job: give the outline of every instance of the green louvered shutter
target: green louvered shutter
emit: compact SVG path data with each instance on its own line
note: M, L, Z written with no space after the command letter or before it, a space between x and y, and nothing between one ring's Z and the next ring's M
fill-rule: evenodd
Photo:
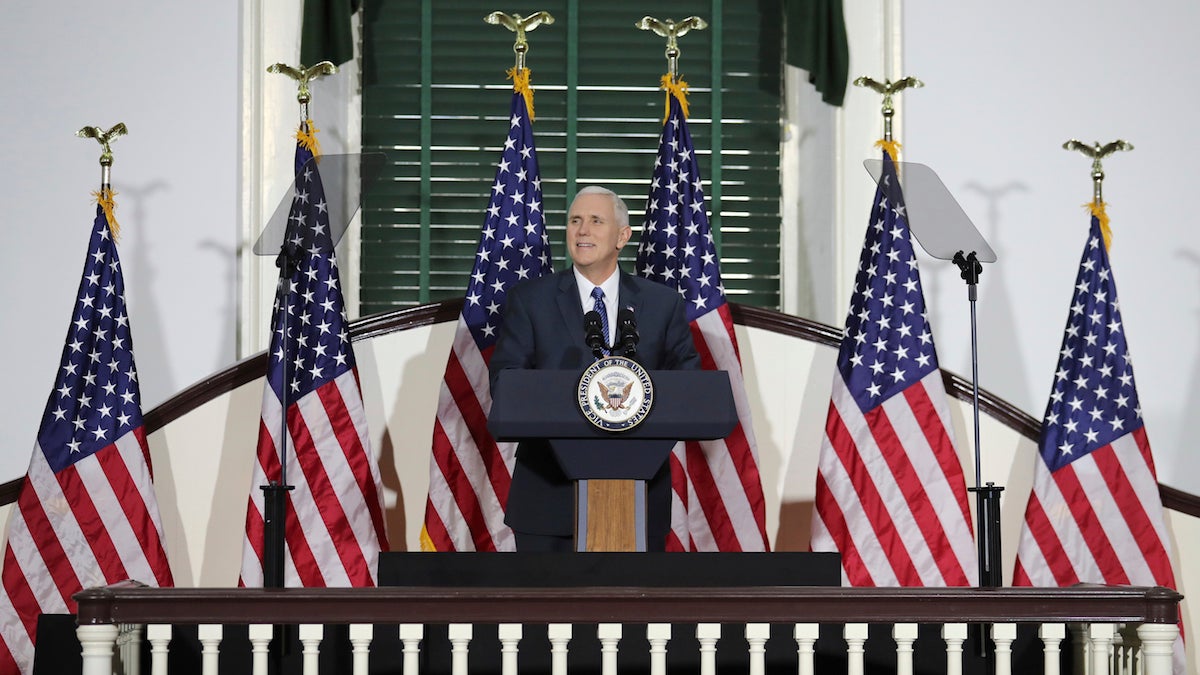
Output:
M708 14L698 11L696 2L586 2L550 0L533 9L549 11L557 21L530 33L529 63L535 95L535 133L547 218L557 270L566 266L563 228L567 196L587 183L608 186L627 198L637 239L662 122L663 94L657 87L666 67L663 38L633 27L644 14L679 20L696 13L710 22L710 29L681 37L680 75L690 84L690 123L721 254L722 275L731 301L778 309L780 256L779 127L781 115L781 20L778 0L753 3L712 2ZM482 21L497 5L469 0L446 3L381 0L366 4L364 38L363 151L385 151L389 163L381 180L365 195L363 212L361 314L366 315L398 307L462 296L465 290L507 122L511 85L503 74L512 64L512 33ZM719 162L713 158L713 112L719 107ZM720 64L720 95L712 94L714 63ZM631 271L635 246L624 268ZM714 56L713 39L721 39Z

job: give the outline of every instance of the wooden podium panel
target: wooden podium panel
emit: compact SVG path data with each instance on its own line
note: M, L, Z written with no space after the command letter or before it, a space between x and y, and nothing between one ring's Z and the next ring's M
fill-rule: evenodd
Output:
M591 552L634 552L638 550L636 496L637 489L645 489L644 481L620 479L588 479L586 483L586 501L581 505L577 499L577 515L581 506L586 508L586 538L584 550Z

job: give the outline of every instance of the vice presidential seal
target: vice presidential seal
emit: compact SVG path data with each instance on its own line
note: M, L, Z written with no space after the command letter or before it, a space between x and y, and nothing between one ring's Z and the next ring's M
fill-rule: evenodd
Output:
M653 401L653 385L647 371L638 363L628 358L617 356L601 358L590 366L581 376L577 390L577 401L585 417L596 426L609 431L623 431L635 427L649 414Z

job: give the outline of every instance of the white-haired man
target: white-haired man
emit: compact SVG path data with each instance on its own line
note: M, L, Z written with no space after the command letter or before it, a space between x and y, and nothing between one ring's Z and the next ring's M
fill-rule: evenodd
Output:
M585 342L584 313L594 310L608 315L606 325L615 327L619 307L631 308L637 318L640 340L637 347L638 361L647 369L698 369L701 363L694 347L681 296L669 287L620 271L617 257L632 235L626 205L616 192L592 185L577 192L567 216L567 244L572 268L513 286L507 301L504 320L489 366L493 387L499 372L505 369L584 369L596 360ZM525 441L519 444L507 504L505 522L515 531L517 551L573 551L574 491L545 442ZM670 470L668 462L648 484L647 550L663 550L670 523ZM614 336L605 336L610 345Z

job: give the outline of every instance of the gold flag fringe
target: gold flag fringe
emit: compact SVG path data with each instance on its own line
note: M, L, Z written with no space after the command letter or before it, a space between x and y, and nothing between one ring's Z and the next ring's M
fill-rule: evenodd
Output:
M895 163L898 158L899 151L902 146L898 141L893 140L891 141L881 139L875 142L875 146L883 149Z
M97 191L91 193L96 203L101 207L115 242L118 237L120 228L115 216L115 210L116 206L114 198L116 194L110 187Z
M660 82L660 88L665 90L664 112L663 121L664 124L669 116L669 106L670 98L673 94L679 102L685 119L689 116L689 111L687 97L689 87L688 83L681 78L676 79L669 73L662 76Z
M425 526L423 525L421 529L419 538L420 546L420 550L423 552L438 552Z
M316 134L320 131L315 125L311 119L307 119L301 123L296 133L296 138L299 143L316 157L320 155L320 146Z
M530 82L531 71L527 68L523 68L518 71L515 67L506 71L507 78L513 81L514 85L514 93L520 93L524 98L531 122L535 121L535 117L533 97L533 91Z
M1106 250L1110 250L1112 234L1110 223L1110 219L1106 212L1106 202L1096 202L1094 201L1083 205L1084 209L1088 209L1092 216L1096 217L1100 227Z

